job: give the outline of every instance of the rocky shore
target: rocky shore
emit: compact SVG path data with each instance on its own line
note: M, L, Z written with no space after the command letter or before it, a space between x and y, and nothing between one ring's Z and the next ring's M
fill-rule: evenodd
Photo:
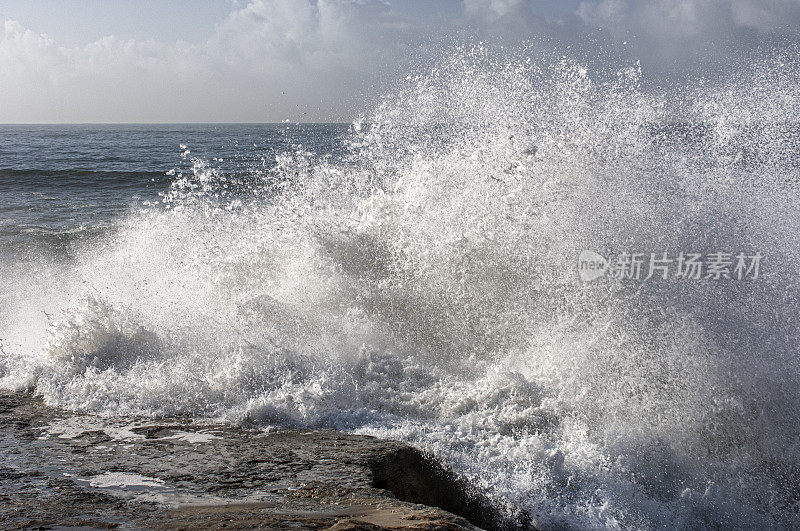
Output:
M271 433L191 420L109 419L54 410L29 394L0 394L0 525L4 528L40 528L251 529L451 529L502 528L512 526L453 475L421 452L403 443L330 431L285 431Z

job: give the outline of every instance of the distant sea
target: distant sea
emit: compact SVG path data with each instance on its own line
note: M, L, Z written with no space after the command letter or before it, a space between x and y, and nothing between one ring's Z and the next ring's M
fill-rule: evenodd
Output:
M82 231L97 231L146 202L157 202L170 185L168 172L191 166L191 158L207 160L223 173L240 176L259 172L272 165L276 154L300 148L323 154L334 154L341 149L341 138L348 124L277 124L77 125L0 125L0 245L4 254L10 251L23 252L26 245L35 245L41 240L48 242L66 241ZM191 146L191 157L181 156L181 145Z

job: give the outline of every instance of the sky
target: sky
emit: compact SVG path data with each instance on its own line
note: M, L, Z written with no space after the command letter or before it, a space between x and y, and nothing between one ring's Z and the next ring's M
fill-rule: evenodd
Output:
M434 63L452 43L477 42L514 49L529 43L527 54L545 48L638 62L646 76L656 80L712 74L745 57L755 56L800 40L800 0L142 0L0 0L0 123L108 123L351 121L397 80L421 64Z

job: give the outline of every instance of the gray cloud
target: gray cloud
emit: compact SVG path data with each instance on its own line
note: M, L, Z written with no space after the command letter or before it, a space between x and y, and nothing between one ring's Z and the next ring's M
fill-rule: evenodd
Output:
M607 32L615 43L625 45L630 52L641 58L644 64L656 70L673 71L706 69L755 50L763 51L771 46L778 46L797 36L800 22L800 0L656 0L645 2L634 0L583 1L576 12L584 23Z
M464 9L467 16L471 18L478 18L485 21L494 22L502 18L521 15L524 16L531 10L530 2L526 0L464 0Z

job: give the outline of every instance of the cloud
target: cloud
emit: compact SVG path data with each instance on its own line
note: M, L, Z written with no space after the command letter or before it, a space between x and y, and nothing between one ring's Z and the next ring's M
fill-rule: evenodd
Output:
M601 0L560 2L540 0L450 0L419 10L395 0L251 0L232 9L211 34L195 43L106 37L80 46L66 46L15 21L5 21L0 39L0 122L103 121L218 121L347 120L370 105L369 100L400 76L404 77L409 63L434 56L441 44L466 38L513 45L532 38L548 45L588 50L587 57L602 57L603 34L632 57L641 59L645 72L672 72L704 67L781 37L796 36L800 20L800 0L650 0Z
M699 61L704 68L710 63L735 57L745 51L780 43L782 38L796 36L800 19L800 2L796 0L656 0L648 2L632 0L583 1L575 12L585 24L602 29L618 43L625 43L645 62L656 68L679 70L689 68L693 62Z
M464 8L465 12L469 18L480 18L492 22L511 15L526 15L530 10L530 3L526 0L464 0Z
M54 41L45 35L38 35L31 31L24 28L17 21L6 21L4 25L4 36L0 43L0 71L5 79L11 79L15 77L31 76L41 81L45 81L53 73L52 69L68 60L63 49L58 47ZM4 88L8 89L13 88L10 84Z
M327 83L346 83L347 79L362 79L400 59L403 47L415 37L414 24L393 11L389 4L375 0L350 1L336 0L257 0L231 14L208 44L208 54L226 65L229 70L262 76L292 78L296 84L317 83L324 78Z
M178 42L165 47L160 43L145 41L125 41L109 36L81 47L71 48L60 46L51 38L24 28L17 21L5 21L0 49L0 122L32 121L84 121L129 120L151 108L156 112L164 112L164 95L174 94L170 86L171 80L189 77L195 70L188 58L196 54L189 44Z
M296 119L340 119L351 111L346 102L404 61L408 46L419 39L418 26L392 10L389 4L376 0L256 0L231 12L203 44L125 40L109 36L81 47L63 48L48 36L35 33L15 21L6 21L0 45L0 122L63 120L115 121L278 120L289 117Z
M324 70L342 65L351 65L355 56L369 48L379 53L396 37L395 25L399 22L387 4L377 1L359 2L291 0L257 0L242 9L233 12L220 27L212 43L212 49L233 65L243 65L258 69L277 64L288 67L310 68L316 70ZM265 64L263 58L268 58L269 62Z

